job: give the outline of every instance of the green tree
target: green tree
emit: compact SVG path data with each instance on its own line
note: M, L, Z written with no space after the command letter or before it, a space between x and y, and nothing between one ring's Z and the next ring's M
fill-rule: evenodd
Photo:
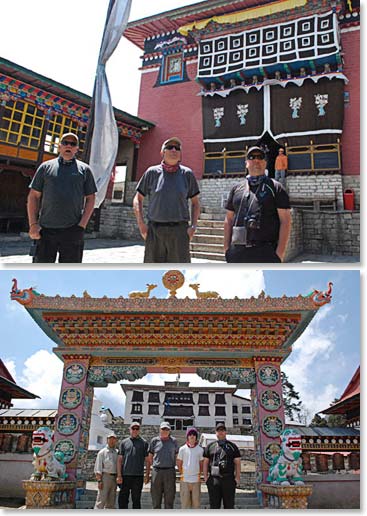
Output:
M315 414L310 424L311 427L327 427L328 425L326 418L322 418L319 414Z
M315 414L311 422L310 426L320 426L332 428L335 427L346 427L346 417L342 414L332 414L324 418L323 418L317 414ZM331 406L338 402L338 399L334 399L334 401L329 405Z
M289 380L287 376L284 372L281 372L282 386L283 399L284 403L285 416L292 420L298 419L298 417L301 413L302 409L302 402L300 399L299 393L295 390L294 386Z

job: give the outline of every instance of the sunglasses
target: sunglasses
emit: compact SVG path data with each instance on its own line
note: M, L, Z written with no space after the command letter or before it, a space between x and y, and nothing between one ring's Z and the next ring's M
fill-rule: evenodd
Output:
M177 145L169 145L165 147L165 150L171 150L175 149L176 151L180 151L181 149L181 147Z
M73 147L76 147L77 145L78 144L74 141L62 141L61 144L65 146L69 145Z
M141 428L137 427L132 427L132 430L138 430Z
M247 157L248 160L264 160L265 158L265 156L263 155L257 154L253 154Z

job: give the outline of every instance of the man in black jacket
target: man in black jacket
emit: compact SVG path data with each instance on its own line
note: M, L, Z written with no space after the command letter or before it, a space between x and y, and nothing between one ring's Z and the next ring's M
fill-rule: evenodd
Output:
M240 452L236 444L226 439L226 428L224 423L217 423L216 430L217 441L211 443L205 448L204 453L203 474L208 490L210 505L210 509L220 509L222 500L224 509L234 509L235 493L236 486L240 484L241 464Z
M227 263L278 263L283 261L290 233L291 225L290 207L288 194L279 182L269 178L265 175L266 165L266 157L265 152L261 147L253 146L247 152L246 166L249 173L243 182L233 187L230 193L225 207L227 211L224 226L224 249Z

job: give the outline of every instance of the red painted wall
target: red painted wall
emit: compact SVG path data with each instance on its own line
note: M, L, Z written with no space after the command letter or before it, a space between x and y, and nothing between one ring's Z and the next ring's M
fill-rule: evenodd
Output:
M349 104L345 104L344 117L344 125L342 139L342 164L343 174L348 175L360 175L360 30L355 30L350 32L345 32L341 34L341 40L344 53L344 72L350 82L345 86L345 91L349 92L350 100Z
M203 173L203 136L201 102L201 96L196 96L200 91L200 85L195 82L197 63L187 65L187 72L191 81L155 87L159 71L142 74L141 81L138 116L156 124L155 128L150 130L142 139L139 153L137 171L137 179L141 177L144 172L148 167L161 161L160 152L161 146L164 140L175 135L183 140L183 158L182 163L193 170L197 178L201 178Z

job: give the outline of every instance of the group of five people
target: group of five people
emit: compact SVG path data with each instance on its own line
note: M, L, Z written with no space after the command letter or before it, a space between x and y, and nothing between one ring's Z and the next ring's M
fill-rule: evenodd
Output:
M153 509L161 509L163 499L165 509L173 509L176 491L176 465L180 476L180 496L182 509L198 509L201 505L201 476L207 486L211 509L220 509L222 502L225 509L234 508L236 486L240 485L241 465L240 452L236 444L226 439L226 426L219 422L216 427L216 440L203 448L199 444L199 434L196 428L188 428L186 434L186 443L179 448L176 438L171 435L171 428L169 422L161 422L159 434L148 443L140 434L141 426L139 422L133 422L129 429L130 436L122 440L117 451L117 437L112 431L107 437L107 446L98 452L94 470L98 486L98 492L95 509L116 508L116 486L119 486L118 505L120 509L128 509L130 496L133 509L140 509L143 485L150 483L150 489Z

